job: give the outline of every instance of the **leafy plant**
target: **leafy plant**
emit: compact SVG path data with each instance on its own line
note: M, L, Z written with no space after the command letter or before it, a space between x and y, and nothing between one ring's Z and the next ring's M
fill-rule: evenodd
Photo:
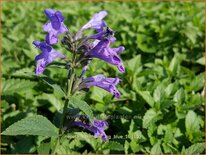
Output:
M55 151L59 154L98 153L102 154L117 153L150 153L197 154L204 153L205 149L204 143L205 139L204 128L205 124L204 91L205 74L204 41L205 35L204 2L166 2L162 3L132 2L95 2L91 3L81 2L26 2L3 2L2 3L2 67L1 103L2 117L1 128L4 133L11 126L34 117L40 117L48 124L52 124L51 131L54 134L59 126L66 95L67 72L68 68L62 65L64 60L54 62L48 66L43 75L37 77L33 72L35 68L34 58L40 52L31 44L35 39L44 40L46 33L41 30L42 24L48 21L42 13L45 8L50 8L61 11L65 16L64 24L69 26L70 32L76 32L93 14L105 9L109 14L105 19L110 27L115 29L116 46L124 45L125 51L120 54L125 66L126 73L121 75L116 67L93 58L84 76L89 77L98 74L114 77L118 77L122 80L117 87L121 94L121 98L115 98L110 94L100 88L94 87L88 92L82 92L75 95L74 104L70 102L67 108L67 115L64 128L68 128L77 114L82 116L89 115L91 122L93 117L107 121L109 125L105 132L108 136L108 142L103 142L100 138L96 138L84 128L70 128L65 136L61 137L58 144L56 142L57 137L38 136L28 135L7 136L2 134L1 151L8 154L23 153L31 153L48 154ZM61 52L69 58L73 58L71 53L63 50L61 44L53 46L56 50ZM74 71L79 75L82 71L80 67ZM84 117L80 117L85 122L89 121ZM91 31L84 35L92 35ZM90 110L84 107L86 103ZM64 39L61 34L59 40ZM56 143L58 145L54 151Z

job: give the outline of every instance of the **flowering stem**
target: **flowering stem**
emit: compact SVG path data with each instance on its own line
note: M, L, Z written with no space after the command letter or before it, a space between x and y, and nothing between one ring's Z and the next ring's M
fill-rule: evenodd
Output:
M73 69L69 70L69 76L71 77L68 77L67 86L67 94L63 110L63 112L60 123L59 130L59 136L62 135L63 131L64 133L64 123L66 114L69 101L69 96L70 98L72 88L75 75L75 73ZM54 150L52 154L55 154L56 150L56 149L58 146L60 139L60 137L58 137Z
M74 73L71 73L71 76L69 80L68 78L68 85L67 83L68 87L67 90L67 94L63 110L63 113L60 124L60 126L59 130L61 134L63 130L63 126L65 118L68 105L69 101L69 97L70 97L73 84L74 78L75 75L74 70L69 70Z

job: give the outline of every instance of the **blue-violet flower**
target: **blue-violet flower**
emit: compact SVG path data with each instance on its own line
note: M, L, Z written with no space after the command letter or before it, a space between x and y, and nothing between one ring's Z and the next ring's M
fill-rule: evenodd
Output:
M119 82L119 78L107 78L103 75L99 74L100 75L92 76L94 77L85 78L82 83L81 83L79 87L82 89L83 88L88 88L92 86L96 86L101 88L109 92L114 96L117 98L121 97L119 92L116 88L116 86Z
M94 120L93 124L91 125L87 123L82 123L84 122L78 121L77 121L72 124L86 129L89 130L89 131L94 133L94 136L95 138L100 137L104 140L102 141L106 141L107 139L107 135L105 133L104 128L109 125L108 124L106 121L102 120Z
M98 32L98 30L102 30L102 28L106 26L106 24L103 20L103 19L108 13L105 11L101 11L97 13L90 19L90 21L81 28L81 31L86 29L91 28L96 29Z
M65 55L61 54L63 53L58 52L55 50L50 46L46 43L45 42L33 41L33 44L43 52L35 57L35 61L37 62L37 65L35 73L38 75L42 74L46 68L46 65L54 61L54 59L61 58L65 58Z
M95 42L98 42L97 45L93 48L87 52L86 51L86 56L88 56L98 58L107 62L111 64L116 65L120 72L124 73L125 71L125 69L121 59L121 58L117 55L125 49L123 48L125 47L121 46L117 48L113 48L109 47L113 40L111 40L107 38L100 40L99 43L96 39Z
M54 10L50 9L46 9L45 12L46 16L50 19L51 22L46 23L43 27L43 30L49 33L47 34L46 39L45 39L48 44L57 44L58 42L58 34L61 34L67 32L68 30L64 24L63 22L64 20L64 16L60 13L62 12L57 11L55 12Z

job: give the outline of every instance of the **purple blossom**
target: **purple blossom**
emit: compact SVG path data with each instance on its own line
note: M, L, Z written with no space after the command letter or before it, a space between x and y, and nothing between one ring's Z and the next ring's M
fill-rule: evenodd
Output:
M81 83L79 87L82 89L83 88L88 88L92 86L96 86L101 88L109 92L114 96L117 98L120 98L120 94L118 90L117 91L116 86L119 82L119 78L107 78L103 75L99 74L101 75L92 76L94 77L85 78L82 83Z
M78 33L77 33L75 38L78 39L85 29L92 28L96 30L98 32L104 31L103 30L105 26L106 28L106 24L103 20L103 19L108 13L105 11L101 11L97 13L89 20L89 22L82 26L82 27Z
M98 58L107 62L111 64L116 65L120 72L124 73L125 71L125 69L121 59L121 58L117 55L125 49L123 48L125 47L121 46L117 48L113 48L109 47L111 43L115 42L114 41L114 38L110 39L105 38L105 39L100 40L98 43L98 41L94 41L97 43L96 46L87 52L86 51L86 56L88 56Z
M104 140L102 141L107 141L107 135L105 133L104 128L109 125L108 124L106 121L102 120L93 120L95 121L91 124L93 125L87 124L89 123L84 123L80 121L77 121L72 124L80 127L81 127L90 131L94 133L94 136L95 138L100 137Z
M43 27L43 30L49 33L47 34L46 38L47 39L45 39L48 44L57 44L58 42L58 34L61 34L67 32L68 30L64 24L63 21L64 21L64 17L61 13L60 11L56 11L56 13L54 10L50 9L46 9L45 12L46 16L49 18L50 22L46 23Z
M61 58L65 58L65 55L61 54L63 53L58 52L55 50L50 46L46 43L45 42L33 41L33 44L42 51L42 53L36 56L35 60L37 63L37 65L35 73L38 75L42 74L46 68L46 65L54 61L54 59Z
M105 28L106 24L103 20L103 19L108 13L105 11L101 11L97 13L90 19L90 21L81 28L81 31L86 29L91 28L98 30L96 31L103 29L104 26Z

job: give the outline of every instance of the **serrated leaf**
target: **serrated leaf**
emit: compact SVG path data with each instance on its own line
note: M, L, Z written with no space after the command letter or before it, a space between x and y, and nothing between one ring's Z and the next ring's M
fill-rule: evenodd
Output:
M183 102L185 97L184 90L185 89L181 88L175 93L174 97L174 101L180 104Z
M30 89L31 89L36 85L35 82L29 81L31 80L17 79L9 79L7 80L3 79L2 84L2 95L9 95L14 93L18 93L27 92L29 88Z
M146 102L147 103L152 107L154 106L154 100L152 96L151 96L149 91L141 91L136 89L136 91Z
M185 151L181 153L188 154L203 154L205 149L205 143L197 143L190 146L190 147L184 150Z
M77 139L86 141L87 143L91 145L93 149L96 149L97 142L101 140L99 139L95 139L94 136L88 133L84 132L76 132L74 133L77 137Z
M166 87L165 92L165 94L168 98L173 92L174 94L175 89L176 91L177 85L176 83L171 83Z
M83 112L84 112L87 117L88 117L91 122L93 122L93 113L91 108L86 102L75 97L70 97L69 100L69 104L71 104L78 108Z
M153 95L155 102L161 102L161 100L165 98L165 87L161 84L159 85L158 85L156 89L154 91Z
M187 114L186 117L185 122L186 132L189 137L190 141L191 140L194 138L195 138L196 133L200 132L199 131L200 126L199 125L198 119L196 113L190 110Z
M15 123L10 126L4 131L3 130L2 135L9 135L13 136L18 135L33 135L46 136L50 137L54 136L58 136L58 130L47 118L40 115L35 115L23 119Z
M153 109L149 109L145 114L143 118L143 128L148 128L148 126L158 120L158 116L157 112Z
M138 55L128 61L127 64L128 65L127 69L130 70L133 74L136 73L137 73L142 69L138 67L141 67L141 55Z
M159 140L152 148L150 153L153 154L161 154L162 152L162 148L161 150L160 144L161 144Z
M190 86L191 84L191 89L192 91L196 91L200 90L204 88L205 80L205 73L200 73L200 74L196 76L194 80L191 81Z
M131 140L130 144L131 148L134 153L139 151L140 150L140 146L136 140Z
M187 27L181 32L183 33L190 39L193 44L195 44L197 36L197 31L198 31L196 27L194 27L191 25L187 25Z
M103 148L107 149L120 151L124 150L124 149L123 145L117 142L113 141L110 141L106 142L104 145L103 143Z
M56 94L56 96L62 98L60 97L65 97L66 96L64 92L59 85L54 82L54 81L47 77L41 77L42 80L54 89L54 94Z

